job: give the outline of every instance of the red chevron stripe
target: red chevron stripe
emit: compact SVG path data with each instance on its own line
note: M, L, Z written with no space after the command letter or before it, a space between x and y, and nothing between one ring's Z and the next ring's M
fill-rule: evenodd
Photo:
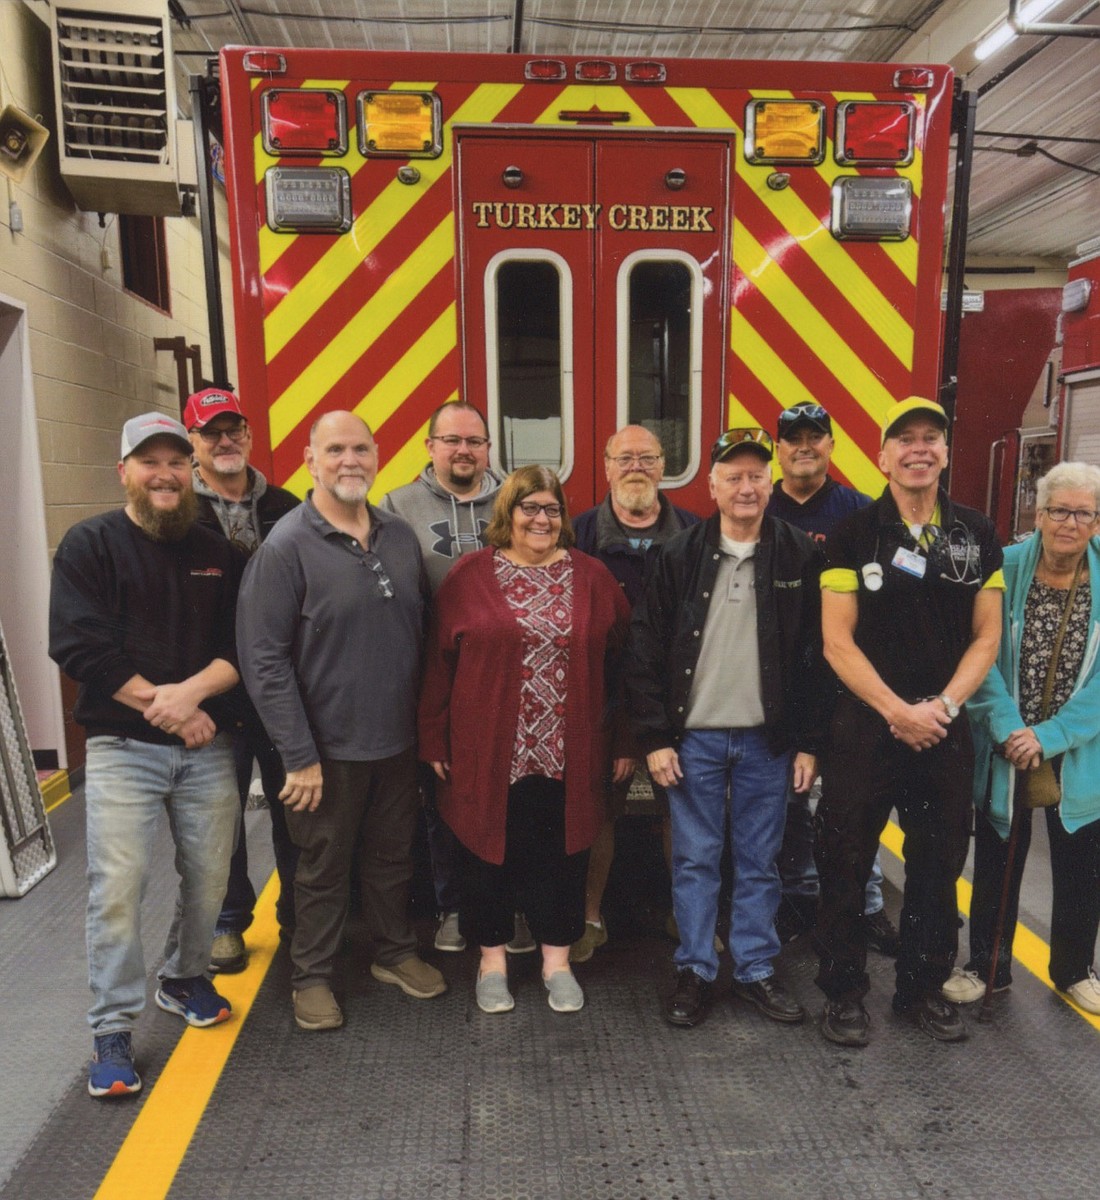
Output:
M269 384L273 398L281 395L316 357L318 350L350 322L389 275L400 266L428 232L435 229L451 209L449 179L441 179L438 185L429 190L408 215L388 232L369 257L349 275L315 311L302 327L271 361L268 368ZM455 294L452 276L451 297Z
M801 245L792 239L782 224L755 193L743 188L739 202L735 197L735 212L765 249L777 245L781 250L780 266L810 304L826 317L828 323L838 336L851 346L859 348L860 357L891 391L909 387L910 372L887 347L870 321L854 305L851 298L843 289L843 280L831 278ZM908 304L898 311L912 328L916 318L915 293L911 288Z

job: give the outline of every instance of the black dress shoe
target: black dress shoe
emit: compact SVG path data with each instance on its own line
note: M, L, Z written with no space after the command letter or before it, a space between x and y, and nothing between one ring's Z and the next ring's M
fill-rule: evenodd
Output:
M827 1000L822 1011L821 1028L822 1035L829 1041L842 1046L860 1047L868 1045L870 1018L862 1003L857 1000Z
M936 994L929 994L919 1000L907 1004L899 1001L896 995L893 1002L894 1011L912 1020L915 1025L935 1040L949 1042L965 1041L970 1034L955 1005Z
M816 918L817 898L813 896L791 895L784 895L781 899L775 922L777 932L780 942L785 945L812 930Z
M900 949L900 935L883 908L872 915L865 915L863 919L866 941L868 946L887 956L896 958Z
M703 979L690 968L680 968L677 974L675 989L665 1002L664 1015L667 1022L677 1027L695 1027L705 1018L709 1005L711 984Z
M750 983L734 981L731 987L735 994L755 1005L760 1011L773 1020L785 1023L799 1023L805 1019L805 1011L774 976Z

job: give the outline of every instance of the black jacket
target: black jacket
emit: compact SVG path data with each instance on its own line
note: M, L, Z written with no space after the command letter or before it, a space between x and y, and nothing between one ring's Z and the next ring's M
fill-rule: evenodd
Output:
M266 540L276 522L300 503L298 497L283 488L270 484L261 473L249 466L250 491L253 514L253 523L261 543ZM194 488L198 507L197 512L198 523L223 536L228 535L215 506L221 501L203 482L196 469L194 473Z
M618 582L632 608L642 596L646 581L662 544L676 533L698 522L699 516L671 504L664 495L659 493L660 516L652 533L653 543L643 550L630 545L629 531L624 529L615 518L609 496L599 505L579 515L573 522L577 549L598 558L606 565Z
M791 750L818 753L822 743L829 695L821 649L819 576L822 556L810 537L785 522L765 514L755 560L758 641L766 735L769 747L776 754ZM630 711L637 738L644 753L675 745L680 737L720 559L720 517L718 513L672 538L663 547L641 603L634 610L626 667Z

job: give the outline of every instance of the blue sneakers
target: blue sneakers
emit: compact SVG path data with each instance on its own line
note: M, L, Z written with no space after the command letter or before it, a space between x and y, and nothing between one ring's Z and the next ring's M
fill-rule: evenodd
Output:
M88 1091L92 1097L119 1097L138 1093L143 1084L135 1069L130 1032L116 1032L94 1037L94 1055L89 1063Z
M189 978L180 979L162 978L155 996L156 1004L165 1011L181 1016L190 1026L207 1027L227 1020L231 1013L231 1003L217 992L205 975Z

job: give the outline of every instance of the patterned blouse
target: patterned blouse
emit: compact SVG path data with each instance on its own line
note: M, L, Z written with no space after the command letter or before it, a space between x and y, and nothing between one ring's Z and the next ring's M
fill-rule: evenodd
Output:
M498 552L494 556L495 576L507 603L522 631L523 645L520 700L510 774L510 783L531 774L561 780L564 772L564 719L572 625L573 565L569 556L545 566L518 567Z
M1042 701L1049 664L1068 595L1068 590L1055 588L1034 578L1030 587L1025 606L1024 627L1021 641L1019 691L1021 716L1029 727L1041 721ZM1086 570L1081 577L1059 656L1048 716L1056 713L1069 698L1082 664L1088 636L1091 601L1089 577Z

